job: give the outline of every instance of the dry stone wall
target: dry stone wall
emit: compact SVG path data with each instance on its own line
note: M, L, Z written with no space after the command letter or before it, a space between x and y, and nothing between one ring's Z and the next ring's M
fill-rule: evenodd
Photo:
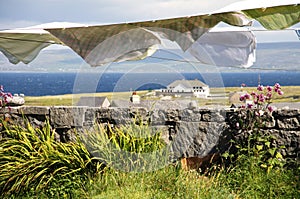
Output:
M184 110L170 109L148 110L144 108L101 108L62 106L46 107L48 106L23 106L19 107L5 108L0 109L0 117L8 121L12 124L24 124L24 117L34 126L39 127L43 126L45 121L48 120L53 128L57 131L56 137L57 141L71 141L74 137L74 129L79 132L85 129L90 129L96 122L107 124L120 125L132 122L141 122L150 124L152 128L160 130L164 132L162 136L165 141L171 145L171 151L175 159L183 156L188 157L196 156L203 157L209 154L228 150L230 143L229 141L235 136L240 137L240 139L244 139L239 128L236 126L237 121L243 120L247 120L239 110L227 109L229 110L199 109L182 109ZM286 157L299 158L300 154L300 110L276 110L269 117L266 124L262 130L275 136L277 146L285 146L282 152Z

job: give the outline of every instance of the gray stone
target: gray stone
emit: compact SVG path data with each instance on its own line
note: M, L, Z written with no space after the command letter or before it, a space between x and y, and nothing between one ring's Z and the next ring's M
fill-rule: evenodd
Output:
M277 120L278 126L281 129L298 129L300 126L299 127L299 122L297 118L281 118L283 119L279 119Z
M294 109L283 109L275 111L274 110L273 114L275 118L282 117L294 117L299 115L300 114L300 110Z
M225 123L211 122L178 122L176 126L176 135L173 141L172 146L173 152L176 157L180 157L182 156L189 157L194 156L203 157L211 153L215 149L218 144L220 135L222 134Z
M275 127L276 123L276 121L272 115L265 115L264 118L265 116L264 120L265 118L264 126L267 128L271 128Z
M166 123L166 114L164 110L156 110L152 111L148 114L150 114L150 121L151 123L149 124L154 125L165 125Z
M124 125L129 123L133 121L132 120L130 114L130 109L126 108L115 108L115 107L110 109L110 116L109 121L110 119L111 123L114 123L120 125Z
M110 109L108 108L100 108L102 109L98 109L96 113L96 117L99 119L107 120L107 119L111 118L110 113Z
M97 110L99 109L93 108L87 108L85 112L84 118L84 122L95 122L96 118Z
M199 122L201 121L201 116L200 112L194 109L195 110L186 109L184 109L179 111L179 116L181 121Z
M175 109L170 109L166 110L166 115L167 121L171 122L175 122L180 120L179 117L179 111Z
M300 131L290 131L284 130L272 129L270 130L264 130L265 134L274 136L275 138L273 145L273 147L274 147L280 150L281 154L288 157L295 157L299 158L300 154Z
M52 125L56 128L70 128L79 126L83 126L84 118L86 107L51 107L50 110L50 120Z
M214 110L210 111L203 111L202 114L202 120L208 122L224 122L225 120L225 118L220 111L217 111Z
M147 121L149 120L149 117L147 109L142 107L134 107L136 108L131 108L130 111L129 115L130 113L131 118L136 119Z
M18 111L19 114L30 115L49 115L50 111L50 107L44 106L22 106L24 107L20 107Z
M14 114L18 114L19 112L19 108L21 107L9 107L11 108L7 107L0 107L0 114L7 113Z

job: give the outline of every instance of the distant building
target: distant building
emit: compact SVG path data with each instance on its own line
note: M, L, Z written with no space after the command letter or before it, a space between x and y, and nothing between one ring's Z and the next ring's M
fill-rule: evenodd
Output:
M134 92L133 92L130 98L130 101L134 104L139 104L140 102L140 96L136 94L138 93Z
M81 98L80 96L79 102L78 100L77 106L81 106L96 107L106 108L110 106L110 103L108 99L106 98L108 97L96 97L86 96L82 96Z
M196 79L197 80L177 80L168 85L166 89L162 89L160 93L160 94L164 95L181 96L193 96L199 98L206 98L209 96L210 92L209 86L202 82Z

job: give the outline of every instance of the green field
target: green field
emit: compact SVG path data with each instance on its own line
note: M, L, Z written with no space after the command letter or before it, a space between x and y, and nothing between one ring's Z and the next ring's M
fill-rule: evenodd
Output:
M68 94L64 95L46 96L42 96L36 97L26 96L25 99L26 102L25 105L40 106L70 106L75 105L81 96L105 96L111 101L116 99L120 99L129 100L131 93L129 92L110 92L106 93L84 94ZM300 86L286 86L281 88L284 93L284 96L274 96L273 102L300 102ZM193 98L197 100L200 106L205 105L217 104L226 105L230 105L228 99L199 99ZM226 88L211 88L211 94L219 94L228 97L231 92L240 91L242 88L234 87L228 87ZM250 87L246 88L243 88L244 91L248 91L250 94L252 91L256 91L256 87ZM136 93L142 96L149 91L139 91Z

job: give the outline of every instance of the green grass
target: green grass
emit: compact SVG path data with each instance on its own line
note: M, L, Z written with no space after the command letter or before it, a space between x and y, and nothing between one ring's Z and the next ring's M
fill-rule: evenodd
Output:
M129 100L131 93L129 92L111 92L107 93L83 94L71 94L51 96L37 96L39 97L27 96L25 98L25 105L40 106L71 106L76 104L81 96L98 96L102 97L105 96L111 101L116 99L120 99ZM300 86L284 86L282 89L285 94L282 96L275 96L273 102L300 102ZM198 99L194 98L192 99L197 100L200 106L215 104L226 105L230 105L228 100L220 99ZM228 87L224 88L211 88L211 93L217 93L222 94L228 97L230 92L240 91L241 89L237 87ZM247 91L250 93L253 91L256 91L256 87L247 87L242 90ZM139 91L138 94L143 96L148 91Z
M127 156L126 160L117 155L124 151L141 154L159 151L165 147L165 143L159 138L161 133L152 131L145 125L138 125L130 124L115 128L111 128L99 125L92 130L85 132L85 136L73 143L61 143L55 142L54 135L55 131L51 129L47 121L42 129L34 128L26 122L25 127L17 126L11 126L1 130L4 137L0 142L0 189L2 198L130 198L134 199L143 198L218 198L300 198L300 168L298 163L291 167L275 167L268 172L260 166L262 160L259 156L248 153L241 155L229 167L222 164L212 166L204 175L194 171L183 171L178 163L170 163L161 168L149 167L155 165L155 159L149 159L143 162L144 156ZM144 168L141 170L125 170L127 166L131 167ZM117 160L123 164L124 168L114 166ZM106 162L107 167L102 167L100 162ZM133 161L140 157L141 161ZM2 121L3 126L7 124ZM157 155L164 155L163 152Z
M81 96L87 96L102 97L106 97L111 101L117 99L124 99L129 100L130 95L131 97L131 92L106 92L108 93L102 92L104 93L97 93L87 94L89 93L83 94L69 94L63 95L43 96L25 96L25 105L32 106L71 106L76 105L76 104ZM139 91L141 92L137 92L142 95L146 93L148 91Z

